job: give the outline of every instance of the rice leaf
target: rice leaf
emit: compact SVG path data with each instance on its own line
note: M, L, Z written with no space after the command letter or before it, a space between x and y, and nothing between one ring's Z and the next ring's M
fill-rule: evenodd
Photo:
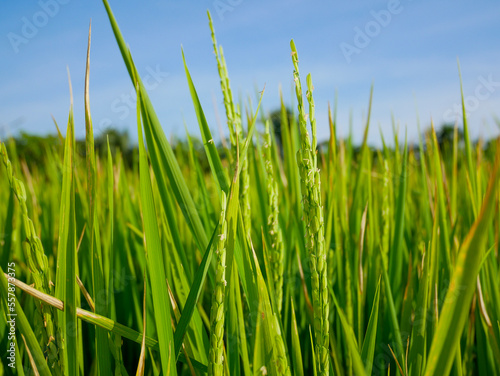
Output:
M92 258L93 294L96 303L95 312L107 317L107 297L104 276L101 250L99 225L97 215L97 178L92 121L90 111L90 102L89 87L90 65L91 25L89 27L86 71L85 78L85 108L86 142L87 179L89 202L89 224L88 228L90 233L90 251ZM97 361L98 372L103 375L111 373L111 366L107 332L100 328L96 328L95 348Z
M209 128L195 88L185 61L184 51L182 51L182 56L186 75L195 111L198 121L203 142L205 149L215 181L219 189L229 194L229 180L221 161L214 141Z
M490 175L488 189L484 198L480 214L465 239L458 254L457 259L449 289L444 302L436 332L433 339L424 375L428 376L446 374L450 371L455 354L459 344L459 340L463 329L474 291L476 286L475 282L477 277L487 235L487 230L493 216L496 198L496 190L498 185L499 175L500 150L497 144L497 153L495 163Z
M340 307L336 298L331 289L332 294L334 303L341 322L343 331L345 335L346 342L349 347L352 356L353 362L353 368L356 375L366 375L365 366L363 363L359 349L354 332L352 328L349 324L345 315Z
M129 51L127 47L107 0L103 0L114 33L124 61L135 88L138 81L138 88L141 92L140 100L144 129L153 168L160 192L166 186L163 177L164 171L169 180L176 199L200 250L206 249L208 240L193 200L172 149L162 129L159 121L140 78L137 73ZM161 196L163 201L166 195L164 192ZM163 209L167 210L165 204Z
M172 353L174 345L171 323L171 317L166 282L164 262L157 220L157 216L155 210L155 205L150 177L149 166L147 162L142 133L140 107L138 104L137 109L137 116L139 140L140 166L140 176L141 200L143 207L143 215L146 253L150 275L156 326L158 337L162 370L165 375L169 374L173 375L177 375L175 357ZM137 88L138 98L141 96L141 90Z
M380 279L379 279L371 312L366 333L361 352L361 359L364 361L366 374L370 375L372 372L373 361L375 352L376 339L378 326L379 307L380 287Z
M77 342L78 334L78 324L76 311L77 305L77 295L76 276L77 272L76 237L75 202L74 161L74 126L72 104L71 105L64 149L63 182L61 196L59 234L55 296L64 302L64 312L58 312L58 323L60 327L60 340L64 341L63 350L60 354L62 363L67 374L77 374L79 367Z

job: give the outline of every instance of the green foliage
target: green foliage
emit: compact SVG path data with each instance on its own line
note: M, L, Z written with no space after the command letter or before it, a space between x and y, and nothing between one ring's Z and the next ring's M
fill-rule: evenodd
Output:
M244 118L232 96L224 56L215 39L214 24L209 21L215 50L214 74L219 73L231 141L230 151L216 144L196 90L196 77L190 73L184 60L187 81L200 130L199 138L188 134L186 140L168 140L137 72L132 57L106 0L106 9L125 64L138 95L137 112L139 147L131 147L126 133L110 130L94 138L89 105L89 71L86 76L86 140L75 140L74 120L71 110L65 137L20 135L1 144L0 233L0 333L6 333L10 301L16 302L16 352L18 374L67 375L143 374L148 375L265 375L468 375L500 373L500 245L500 187L500 143L471 143L466 121L463 133L453 126L425 132L417 147L409 144L395 131L393 147L370 148L367 142L369 115L361 146L337 137L336 104L329 116L330 138L318 147L312 80L309 74L305 100L303 96L294 43L290 76L296 80L296 103L288 109L282 97L280 109L266 116L249 108ZM12 261L15 265L15 280L6 268ZM1 337L0 344L7 346L6 336ZM3 371L9 368L2 356Z

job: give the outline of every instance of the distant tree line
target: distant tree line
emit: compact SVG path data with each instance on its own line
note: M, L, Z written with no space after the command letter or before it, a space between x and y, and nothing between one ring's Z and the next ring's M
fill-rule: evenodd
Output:
M20 132L17 136L13 137L18 156L27 161L28 164L41 162L45 157L49 149L62 152L64 144L61 136L51 134L43 136L35 135L24 132ZM108 141L112 155L120 151L124 165L131 167L136 161L137 145L131 141L127 130L121 130L113 128L109 128L94 136L95 153L101 158L106 158ZM445 157L451 157L453 150L453 143L455 128L455 124L444 124L436 129L436 137L442 153ZM282 125L283 115L280 108L269 114L278 148L282 154ZM198 138L192 136L193 147L202 168L208 170L209 166L202 143ZM186 155L190 152L187 140L175 138L171 142L177 154ZM76 153L85 159L85 139L76 139ZM287 107L286 112L288 127L292 124L298 124L298 119L294 119L294 113ZM463 148L463 129L457 128L459 144L459 148ZM328 140L324 140L318 147L320 151L326 151L328 146ZM222 160L226 157L226 151L220 143L218 147ZM482 145L487 153L491 148L491 140ZM355 154L360 153L360 144L352 147ZM417 157L419 153L418 143L412 146ZM430 128L424 132L424 139L430 137Z
M29 163L39 163L44 160L48 152L53 151L62 151L64 146L63 140L61 136L52 134L42 136L30 134L23 131L16 136L12 137L16 148L17 155ZM131 165L133 162L133 155L135 146L131 145L130 139L127 131L110 128L94 137L95 152L101 157L107 155L107 145L109 140L110 149L113 155L119 150L122 154L125 163ZM75 140L75 152L85 159L85 138Z

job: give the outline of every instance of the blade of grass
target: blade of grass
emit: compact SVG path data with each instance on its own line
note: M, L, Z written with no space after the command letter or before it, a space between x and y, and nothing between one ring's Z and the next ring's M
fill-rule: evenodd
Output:
M377 334L378 324L379 303L380 289L380 277L379 279L372 308L362 348L361 355L361 359L364 361L366 374L369 375L372 373L373 362L375 351L375 347Z
M197 117L204 146L212 172L219 190L222 189L227 195L229 192L229 180L221 161L207 122L200 102L193 82L187 66L183 49L182 52L182 56L186 75L191 96L195 111Z
M63 301L66 307L65 312L58 312L58 322L60 327L61 343L63 343L62 360L66 374L78 374L79 363L77 353L77 345L78 323L76 313L77 298L76 277L77 258L76 253L76 233L74 172L74 138L73 103L71 94L71 107L69 117L64 152L63 181L61 197L59 233L55 297Z
M357 376L362 376L367 374L365 370L365 366L363 363L359 349L354 332L352 328L349 324L345 315L340 307L331 287L330 288L330 292L332 295L335 306L340 319L345 336L346 343L349 347L352 357L352 361L354 371Z
M426 345L426 329L427 311L429 296L430 282L429 269L430 257L429 252L425 252L423 256L423 267L422 276L419 282L419 288L416 303L417 301L417 306L413 323L410 354L409 358L410 364L410 372L420 375L423 367L425 367Z
M404 218L406 202L407 185L408 177L408 171L407 167L408 155L407 143L405 141L405 147L403 155L403 163L401 171L401 178L399 182L399 189L395 217L395 223L394 236L389 259L389 273L392 292L398 296L402 282L403 262L403 246L404 224Z
M481 208L481 212L463 243L459 252L451 283L444 302L436 332L433 339L424 376L447 374L451 368L459 342L476 285L476 280L486 241L488 228L494 213L497 188L499 179L500 149L497 144L497 153L494 167L491 173L488 189Z
M291 356L293 365L294 374L297 376L303 376L303 368L302 355L299 336L294 306L293 299L291 301L291 314L292 326L291 330L292 344L292 352Z
M213 242L216 237L218 228L218 223L217 223L209 243L196 273L187 299L179 321L174 334L174 354L179 354L182 345L183 339L199 298L201 294L209 267L210 267L210 262L213 252L212 246Z
M146 307L147 303L146 296L147 298L146 289L147 284L146 282L147 276L147 272L145 269L144 274L145 277L144 282L144 286L143 309L143 328L142 337L141 350L139 358L139 361L137 369L136 376L143 376L145 371L146 339Z
M170 374L177 375L175 357L171 358L172 352L174 345L172 329L170 324L171 320L170 308L165 274L164 261L160 239L156 213L149 168L144 147L141 122L140 103L141 90L137 87L138 102L137 111L137 116L139 140L140 176L141 200L143 207L143 215L146 253L151 282L155 320L160 350L160 354L162 369L165 375Z
M165 189L165 184L163 176L165 173L168 178L175 197L190 229L193 235L199 250L205 250L208 243L207 236L196 208L171 146L166 137L142 82L136 71L133 61L107 0L103 0L115 37L131 79L135 88L137 82L141 92L140 103L143 120L144 130L152 164L155 176L158 181L158 187L160 190ZM165 198L166 194L161 193L162 203ZM163 206L167 210L166 205Z
M90 252L92 256L92 266L93 294L95 302L95 312L107 317L107 300L102 261L100 238L97 214L97 178L92 121L90 111L90 102L89 87L90 65L91 29L91 25L89 25L89 29L84 92L85 102L86 147L87 171L87 181L89 201L89 212ZM102 375L110 374L111 370L110 355L108 343L108 335L105 330L96 327L95 350L97 361L98 373Z

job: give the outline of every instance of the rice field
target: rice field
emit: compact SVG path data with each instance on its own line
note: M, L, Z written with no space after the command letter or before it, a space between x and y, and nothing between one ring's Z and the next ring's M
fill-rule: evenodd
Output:
M404 131L394 127L393 140L382 140L383 148L373 150L366 141L370 124L371 96L367 99L368 115L361 146L337 136L336 104L329 111L330 139L317 145L313 77L299 73L299 48L291 41L290 75L296 85L291 115L283 99L278 123L249 100L239 103L234 98L222 48L218 45L210 14L208 20L214 47L213 73L219 76L230 137L219 145L201 105L184 56L185 72L199 126L199 134L186 134L186 141L172 142L167 139L109 5L104 1L117 43L136 91L138 143L131 167L120 150L98 153L95 149L89 91L91 72L89 43L85 81L85 152L77 152L72 108L55 144L44 144L38 160L27 160L12 139L1 142L0 195L0 345L0 374L35 375L432 375L500 375L500 186L500 147L497 140L471 142L464 106L462 133L456 126L450 140L439 139L433 128L423 133L417 145L408 144Z

